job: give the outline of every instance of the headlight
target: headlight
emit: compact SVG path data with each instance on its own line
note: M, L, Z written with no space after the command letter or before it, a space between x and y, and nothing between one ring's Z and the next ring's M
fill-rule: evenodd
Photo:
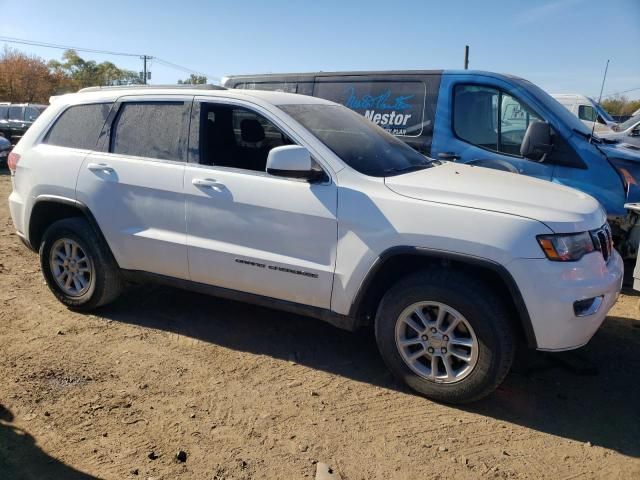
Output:
M548 259L554 261L575 261L579 260L586 254L594 251L595 247L589 231L576 234L567 234L541 235L537 236L538 241Z

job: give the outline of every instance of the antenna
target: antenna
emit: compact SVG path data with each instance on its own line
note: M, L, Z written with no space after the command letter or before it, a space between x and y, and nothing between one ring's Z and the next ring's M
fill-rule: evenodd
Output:
M605 70L602 83L599 97L598 102L598 104L600 104L603 92L604 86L606 79L608 68L609 63L609 59L607 59ZM595 129L596 121L593 122L593 123L591 135L588 143L592 143L592 141ZM597 121L597 116L596 119Z

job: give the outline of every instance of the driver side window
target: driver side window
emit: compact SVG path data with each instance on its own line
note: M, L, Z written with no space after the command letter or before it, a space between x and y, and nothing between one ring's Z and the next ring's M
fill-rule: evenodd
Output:
M295 144L290 138L267 119L259 114L246 108L237 106L202 102L198 105L200 109L199 138L199 163L205 165L212 165L264 172L269 152L272 148Z
M597 115L595 109L591 106L583 105L579 105L578 113L578 117L582 120L592 122L597 122Z
M454 92L454 131L458 137L470 143L486 149L520 157L520 149L526 130L532 122L542 120L528 106L514 97L497 89L471 85L457 85Z

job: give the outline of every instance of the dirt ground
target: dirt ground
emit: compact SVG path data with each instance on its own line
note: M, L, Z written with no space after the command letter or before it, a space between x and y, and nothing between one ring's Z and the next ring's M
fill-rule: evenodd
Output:
M15 235L5 200L10 191L10 177L0 174L0 329L0 479L149 479L294 479L315 476L316 462L328 462L343 480L426 478L529 478L533 479L640 478L640 295L627 291L588 346L572 354L530 354L521 359L500 389L484 401L462 408L441 405L414 395L391 378L378 355L370 332L348 333L311 319L157 286L132 288L114 304L91 315L72 314L54 299L43 282L36 255L25 249ZM188 455L184 463L175 458L181 449Z

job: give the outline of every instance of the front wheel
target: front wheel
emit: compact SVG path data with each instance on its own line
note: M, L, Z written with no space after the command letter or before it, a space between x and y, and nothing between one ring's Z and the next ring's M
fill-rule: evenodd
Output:
M54 223L46 230L39 251L41 267L47 284L56 297L69 308L80 311L87 311L106 304L115 299L121 291L122 282L118 268L103 240L97 235L85 219L78 217L60 220Z
M414 390L432 399L448 403L465 403L477 400L489 394L501 383L508 372L512 363L515 349L515 338L507 310L498 297L479 280L461 272L445 270L419 273L409 276L392 287L383 298L376 317L376 338L381 355L393 374Z

